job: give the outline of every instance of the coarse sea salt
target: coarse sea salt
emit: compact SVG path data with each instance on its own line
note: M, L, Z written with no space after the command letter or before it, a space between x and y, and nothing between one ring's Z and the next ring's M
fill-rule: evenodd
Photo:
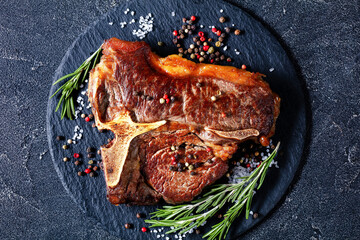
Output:
M274 68L270 68L269 71L269 72L273 72L274 70Z
M139 27L137 30L133 30L132 33L134 35L141 39L145 38L147 34L153 30L153 20L154 20L150 12L149 14L144 17L142 16L140 16L139 23Z

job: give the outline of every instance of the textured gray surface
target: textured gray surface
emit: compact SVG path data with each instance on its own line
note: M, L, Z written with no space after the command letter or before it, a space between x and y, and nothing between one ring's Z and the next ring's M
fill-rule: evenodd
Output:
M309 93L312 120L311 137L303 167L299 171L297 178L286 197L265 221L242 237L246 239L355 239L360 236L359 203L360 198L359 123L360 112L359 103L360 55L359 6L357 1L306 1L233 1L264 23L282 41L297 64L299 74ZM66 50L80 33L101 15L120 3L116 1L100 1L22 1L4 1L0 3L0 55L1 79L0 98L1 102L0 131L2 138L0 149L1 166L0 171L0 230L2 239L116 239L100 228L92 219L85 217L63 188L54 169L47 148L45 124L47 101L50 80Z

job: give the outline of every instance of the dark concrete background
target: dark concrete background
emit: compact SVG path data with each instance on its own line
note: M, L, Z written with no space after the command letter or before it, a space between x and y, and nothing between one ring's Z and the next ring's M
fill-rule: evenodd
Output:
M268 27L288 51L297 67L309 99L310 138L307 144L303 165L287 194L282 201L262 223L243 236L243 239L356 239L360 237L360 156L360 89L360 19L359 2L355 0L339 1L324 0L272 1L247 1L231 1L244 9ZM85 216L66 193L58 178L49 155L45 129L47 100L52 76L69 46L86 27L100 16L114 7L120 5L121 1L110 0L48 1L0 1L0 134L1 138L0 151L0 239L118 239L108 234L94 221Z

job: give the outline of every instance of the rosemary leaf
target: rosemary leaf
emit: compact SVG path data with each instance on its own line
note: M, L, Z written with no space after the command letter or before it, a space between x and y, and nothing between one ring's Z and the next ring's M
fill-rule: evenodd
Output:
M248 219L255 188L259 189L265 178L267 170L279 149L280 143L278 143L277 146L268 158L264 161L247 177L241 178L243 181L233 184L218 184L209 187L208 192L204 194L202 198L193 201L188 204L186 204L175 206L165 206L155 212L151 213L152 218L144 221L153 225L149 227L174 227L166 233L168 234L178 232L182 234L194 228L202 226L205 222L213 216L228 203L232 204L225 214L222 221L212 226L212 229L202 237L209 240L224 239L228 233L231 225L236 218L239 217L244 208L245 210L245 217Z
M56 113L62 104L61 117L62 120L66 116L72 120L75 115L75 109L73 97L74 92L79 89L80 85L84 82L88 75L89 71L95 67L99 59L102 49L102 45L88 58L72 73L70 73L60 78L52 84L55 85L66 79L71 78L66 82L54 92L50 98L52 98L59 92L61 92L61 96L57 105L55 111Z

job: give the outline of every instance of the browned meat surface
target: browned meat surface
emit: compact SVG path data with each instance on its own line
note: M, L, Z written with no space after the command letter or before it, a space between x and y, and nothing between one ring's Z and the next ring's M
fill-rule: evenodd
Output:
M113 144L109 144L105 149L103 157L109 199L111 203L153 204L162 198L169 203L178 203L191 200L201 192L203 188L214 182L226 173L228 167L226 162L236 150L239 142L249 139L257 141L260 137L267 138L274 134L275 122L279 112L280 99L272 92L267 83L262 80L262 75L235 68L206 64L197 64L174 55L162 58L151 52L150 46L143 42L128 42L113 38L103 44L103 56L100 62L90 75L89 88L89 97L98 127L112 130L116 136ZM128 151L116 185L110 183L110 177L120 159L116 160L120 145L119 139L129 138L130 147L122 151ZM143 134L135 134L132 140L124 129L129 129L133 132L139 128L133 125L139 123L153 123L166 119L166 125L162 123ZM127 114L132 117L127 123L126 128L122 126L123 116ZM163 103L164 94L168 96L168 102Z

